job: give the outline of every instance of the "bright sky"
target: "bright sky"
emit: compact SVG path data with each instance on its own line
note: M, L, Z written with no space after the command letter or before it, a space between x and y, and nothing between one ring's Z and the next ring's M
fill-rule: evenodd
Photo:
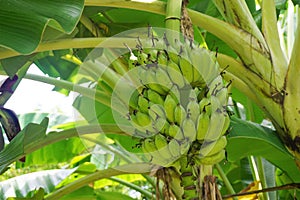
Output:
M68 116L74 116L74 110L72 106L73 98L73 94L67 97L57 92L52 91L53 87L52 85L45 84L40 82L24 79L23 79L15 92L9 100L5 105L5 107L14 110L17 114L21 114L38 111L42 112L55 113L61 113ZM29 68L28 73L43 75L45 75L34 65ZM0 79L1 81L7 77L1 76Z

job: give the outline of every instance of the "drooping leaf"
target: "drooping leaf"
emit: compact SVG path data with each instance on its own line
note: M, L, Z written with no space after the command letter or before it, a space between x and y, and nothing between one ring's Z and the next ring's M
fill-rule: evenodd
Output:
M1 1L0 12L0 45L14 50L23 54L28 54L33 52L41 41L42 35L45 28L48 25L63 32L70 33L73 31L79 19L83 9L84 4L84 0L76 0L68 2L59 0L47 1L49 0L15 0L11 1Z
M293 157L287 150L281 141L276 133L270 129L261 126L257 124L246 121L233 117L231 123L232 130L230 132L228 139L228 144L226 148L228 155L228 161L235 161L247 156L251 155L264 157L266 159L270 162L284 171L296 182L300 180L300 175L299 170L296 165Z
M40 140L42 140L45 136L48 124L48 120L46 117L40 124L36 124L32 123L28 124L24 129L20 131L17 135L0 153L0 175L5 170L8 165L15 161L22 156L27 152L31 145L35 144L35 141Z
M0 182L0 196L4 199L8 197L25 197L29 191L35 190L37 188L41 187L46 191L44 192L48 193L54 190L55 186L76 170L76 168L72 169L58 169L35 172L19 176Z

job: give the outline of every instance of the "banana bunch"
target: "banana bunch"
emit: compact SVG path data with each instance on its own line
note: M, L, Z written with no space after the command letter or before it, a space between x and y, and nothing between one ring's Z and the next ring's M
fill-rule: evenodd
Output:
M221 76L218 71L218 65L212 54L205 49L200 48L195 45L177 40L169 41L165 33L161 39L150 34L150 37L142 40L138 39L136 49L131 49L127 46L129 53L127 57L127 67L117 63L119 59L115 60L111 68L102 70L103 74L101 80L113 90L119 77L122 75L135 90L128 104L128 112L124 115L135 130L133 136L140 138L142 149L148 156L152 163L166 167L171 166L177 166L181 157L188 157L188 162L208 165L212 165L225 158L225 147L227 143L225 135L228 128L230 120L225 108L227 104L227 88L224 84ZM126 91L125 82L122 82L119 92L119 97L122 101L130 93ZM127 76L122 69L128 69ZM111 77L116 77L113 81Z

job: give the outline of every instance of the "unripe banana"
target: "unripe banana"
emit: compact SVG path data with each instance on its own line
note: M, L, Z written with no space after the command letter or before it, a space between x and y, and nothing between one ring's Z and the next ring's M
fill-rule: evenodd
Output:
M198 164L207 165L212 165L216 164L220 162L224 159L225 159L225 150L222 150L217 153L210 156L207 156L202 158L194 159L196 160Z
M175 117L175 123L180 126L181 124L182 126L183 121L187 116L187 114L183 106L179 104L177 104L177 105L174 112L176 113L174 113Z
M211 156L219 152L225 148L227 144L227 140L225 136L221 136L217 141L209 142L204 141L204 142L201 146L199 153L200 158L208 156Z
M206 135L205 136L205 140L208 141L216 141L222 134L222 130L225 122L225 118L223 114L219 109L211 114L210 120L210 124Z
M192 49L189 53L190 59L193 66L193 82L196 83L197 86L203 87L206 83L204 79L203 78L203 72L201 68L205 67L202 63L199 58L199 48L195 48L197 49Z
M210 115L211 113L211 103L210 98L208 98L204 97L204 99L203 97L199 103L199 107L200 113L206 112L207 113Z
M163 86L162 88L160 84L159 86L159 82L157 82L156 73L156 69L155 69L158 66L154 66L152 67L151 65L151 68L155 68L154 69L148 69L147 72L146 82L148 87L156 92L160 95L166 95L167 91L163 89Z
M155 79L158 86L160 86L163 91L164 89L165 94L159 93L163 95L168 93L173 84L171 80L170 79L169 75L167 73L163 68L162 70L162 66L158 66L155 70L155 78L157 79Z
M154 140L156 147L158 150L164 148L166 148L168 144L167 140L166 139L164 135L163 137L163 135L159 133L155 135Z
M151 132L155 132L156 131L152 126L152 122L149 116L146 114L139 111L138 111L130 116L132 126L138 130L139 131L143 133L143 135L147 135L147 131Z
M156 147L157 148L160 155L167 160L169 160L169 162L173 159L174 161L174 158L173 158L168 146L168 143L166 139L163 135L158 133L159 134L156 134L154 138Z
M188 152L190 148L191 144L187 139L180 141L180 151L181 155L186 155Z
M176 104L180 103L180 97L181 95L178 87L175 83L170 90L169 93L169 95L171 95L173 99L176 103Z
M199 105L197 101L197 97L194 90L191 90L189 98L189 103L187 105L187 113L189 113L190 117L194 122L195 123L197 123L197 119L200 113L200 110Z
M228 99L228 92L226 87L221 88L218 92L217 90L215 97L216 96L217 99L219 99L221 105L223 106L227 105Z
M219 75L215 77L209 84L209 90L207 94L207 98L208 97L215 95L216 95L217 91L219 91L222 87L223 89L223 81L221 76Z
M195 141L197 134L197 133L194 121L188 116L183 120L182 126L182 130L185 138L187 138L188 141L191 142Z
M225 116L225 120L221 133L223 135L226 133L230 125L230 119L229 115L225 112L223 113Z
M174 159L174 161L178 159L181 155L180 148L180 146L177 140L173 139L171 139L168 145L169 150L171 154Z
M193 83L193 79L194 75L193 76L194 69L193 71L193 66L190 61L182 57L180 57L179 62L179 66L181 71L183 75L187 80L189 83Z
M168 135L173 138L179 141L183 141L185 139L182 131L180 127L177 125L173 123L171 124L170 125Z
M185 78L182 74L180 69L178 65L176 64L171 60L167 63L166 69L169 76L172 81L172 83L177 85L179 88L183 88L186 84L187 80Z
M156 164L164 163L164 161L158 153L157 149L153 140L149 138L146 138L142 143L142 149L145 154L145 155L148 159L150 155L151 159L151 161ZM155 160L155 162L152 161Z
M161 118L165 120L166 120L166 114L164 109L162 105L157 104L153 104L151 105L150 103L149 111L148 109L149 115L154 122L157 118Z
M144 126L149 126L151 123L152 122L149 116L149 115L146 114L142 112L138 111L135 113L135 115L137 119L138 124L141 126L146 127Z
M199 115L199 116L197 120L197 128L196 126L197 130L197 140L201 141L205 139L205 136L208 130L210 122L210 118L208 114L209 113L203 112Z
M168 64L169 60L168 55L163 51L161 50L157 52L156 59L157 59L157 63L162 66L166 66Z
M149 102L143 95L139 95L138 102L138 109L142 112L147 114L148 112Z
M164 102L164 107L168 121L172 123L175 122L175 109L177 105L176 101L175 101L171 95L172 94L168 94L166 97L166 98Z
M15 112L9 109L3 107L1 108L0 109L0 121L6 134L9 141L11 141L20 131L21 130L18 118Z
M156 104L164 105L164 100L160 94L155 91L154 91L150 89L146 91L146 94L145 94L150 102Z

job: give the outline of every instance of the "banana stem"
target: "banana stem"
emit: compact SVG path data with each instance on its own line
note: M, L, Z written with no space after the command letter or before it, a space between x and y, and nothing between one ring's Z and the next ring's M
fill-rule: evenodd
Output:
M258 170L258 174L260 179L260 182L263 190L263 188L268 188L265 174L264 166L263 162L263 158L261 157L256 157L257 166ZM268 193L264 192L266 193L262 193L263 199L268 200L269 198Z
M229 180L223 170L219 163L215 165L216 168L226 187L230 195L231 194L236 194L236 193L233 188ZM238 200L238 198L236 197L234 197L233 200Z
M171 30L173 30L167 33L168 37L169 38L173 38L169 41L172 42L176 39L179 40L180 25L181 13L182 0L168 0L167 3L166 9L166 13L165 24L166 28Z

